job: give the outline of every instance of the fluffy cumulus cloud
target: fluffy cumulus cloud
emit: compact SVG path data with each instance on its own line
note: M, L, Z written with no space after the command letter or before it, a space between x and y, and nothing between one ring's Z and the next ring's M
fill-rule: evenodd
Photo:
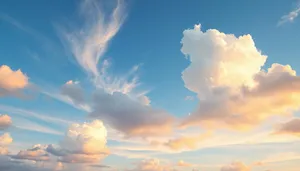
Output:
M27 86L28 86L29 82L28 81L29 78L20 70L15 70L17 71L12 70L9 66L5 65L1 65L3 66L0 66L0 96L14 95Z
M3 130L8 128L12 123L10 116L2 114L0 114L0 130Z
M230 164L222 167L220 171L250 171L251 169L243 163L238 161L234 162L233 162Z
M174 171L170 165L165 164L161 163L158 159L145 159L138 163L137 164L136 168L132 169L132 171Z
M203 32L200 25L196 25L194 29L189 29L184 31L184 36L182 40L182 51L189 59L191 63L183 72L182 75L185 85L188 89L198 94L199 102L198 108L188 117L183 121L183 126L192 125L200 125L212 128L219 127L217 128L227 127L240 130L249 129L274 116L280 116L289 114L294 111L298 110L300 105L300 79L290 65L273 64L266 71L260 68L265 64L267 58L255 47L255 43L250 35L246 35L238 37L231 34L226 34L214 29L210 29Z
M288 134L295 135L300 137L300 120L299 118L295 118L285 123L282 123L279 127L279 128L276 132L276 134Z
M90 123L76 124L71 125L66 133L64 138L61 142L59 148L52 145L47 146L46 151L54 155L59 157L59 161L67 163L94 163L98 162L109 154L109 151L106 145L107 140L106 139L107 135L107 131L102 122L98 120L94 120L94 121Z
M162 135L170 133L172 129L173 119L165 110L155 109L150 106L142 104L137 101L132 99L127 95L120 92L115 92L111 94L104 91L98 91L94 96L93 103L94 101L94 111L89 115L94 118L99 118L104 121L117 130L122 132L128 136L153 136Z

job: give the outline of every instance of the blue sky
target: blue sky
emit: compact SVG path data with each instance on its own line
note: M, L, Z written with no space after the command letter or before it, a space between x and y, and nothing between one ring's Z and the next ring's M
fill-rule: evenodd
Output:
M91 123L96 119L101 120L108 131L107 146L112 154L101 160L102 164L118 170L135 168L135 163L145 160L136 168L142 170L141 165L153 158L161 160L161 164L151 171L173 167L179 170L190 170L194 168L225 171L223 165L233 162L231 167L242 167L232 161L238 160L254 171L287 167L292 171L298 165L294 161L300 159L300 149L295 144L299 144L298 136L284 135L280 137L269 137L269 133L279 124L297 117L299 105L285 103L277 108L272 106L274 110L260 111L254 106L261 98L267 101L273 97L283 101L288 97L295 99L298 92L291 87L283 90L279 88L274 90L273 95L265 96L259 95L256 100L244 99L250 106L221 115L202 110L201 105L209 106L211 102L219 103L219 97L215 97L214 91L225 88L229 89L230 98L235 97L236 90L242 92L241 86L249 86L249 92L254 93L255 87L251 89L252 81L272 73L269 69L276 63L280 64L277 69L291 77L271 84L268 80L259 82L257 91L268 92L263 85L270 88L284 81L283 88L294 84L297 89L298 76L291 73L300 71L298 64L300 38L298 32L300 26L299 17L299 2L294 0L278 1L265 0L243 1L234 0L228 1L205 0L177 1L96 1L40 1L36 0L24 1L1 1L0 10L0 29L2 33L0 37L0 66L7 66L14 72L20 69L23 77L29 78L25 86L18 90L6 87L10 76L0 74L0 85L6 95L0 94L0 114L6 114L12 119L12 125L6 130L0 131L9 133L13 139L9 149L13 154L37 144L55 144L63 150L62 139L73 139L65 133L73 129L70 125L76 123L83 125ZM167 143L159 145L163 147L152 146L153 142L167 142L176 137L195 137L185 141L203 141L200 137L209 138L208 142L174 152L164 147ZM236 51L225 51L231 47L208 49L219 46L217 36L224 33L224 41L234 36ZM287 160L277 161L270 151L260 151L261 144L276 150L275 156L282 153L287 156ZM238 127L255 124L255 128L247 132L239 132L228 128L229 123ZM232 63L228 62L230 66L223 79L219 63L231 60L237 60ZM236 124L236 120L226 120L230 117L244 112L248 116L237 122L248 122ZM240 75L235 69L230 72L233 67L248 69L248 74ZM203 54L208 54L217 61L202 60ZM212 125L219 124L217 128L204 128L208 119ZM269 161L261 167L253 164L259 160ZM218 81L207 84L202 81L202 77ZM245 38L245 45L241 46L243 35L251 35L251 39ZM187 127L177 128L182 120L186 120ZM226 80L240 76L235 83ZM255 158L248 149L253 147ZM281 114L289 111L293 113L287 116ZM151 103L144 104L144 99L149 99ZM187 164L180 167L181 160ZM291 72L285 65L291 65ZM243 47L250 46L248 52ZM252 110L258 114L249 114ZM250 82L245 78L250 75ZM203 90L198 85L208 88ZM207 67L202 63L208 61ZM264 55L268 57L264 63ZM193 119L185 119L191 115ZM290 151L284 151L288 146ZM174 125L170 128L171 121Z

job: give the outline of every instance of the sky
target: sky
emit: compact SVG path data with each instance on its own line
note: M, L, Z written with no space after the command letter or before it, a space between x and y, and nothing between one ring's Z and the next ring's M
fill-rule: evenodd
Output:
M300 78L297 74L300 70L299 48L300 42L300 2L296 0L275 1L269 0L242 1L238 0L223 1L211 0L170 1L151 0L77 0L51 1L29 0L25 1L11 0L1 0L0 6L0 171L15 171L181 171L298 171L300 167Z

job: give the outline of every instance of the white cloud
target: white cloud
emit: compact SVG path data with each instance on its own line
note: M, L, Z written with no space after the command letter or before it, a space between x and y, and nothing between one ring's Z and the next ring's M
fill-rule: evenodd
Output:
M99 7L100 2L95 0L86 0L81 2L80 9L80 13L83 17L84 21L78 29L74 28L69 30L64 29L60 29L63 42L69 50L69 48L80 66L87 72L97 77L99 74L98 70L97 65L100 59L106 51L110 41L116 34L118 32L124 21L126 14L124 9L124 5L122 1L117 1L117 5L112 12L110 16L107 16L100 6Z
M247 85L251 86L254 84L253 80L253 76L260 71L261 68L264 64L267 58L258 51L250 34L238 37L231 34L226 34L214 29L210 29L205 32L201 31L201 25L196 25L194 29L188 29L183 32L182 45L181 53L185 54L191 63L182 73L182 78L187 88L192 91L198 94L199 98L205 98L206 92L210 92L212 88L217 87L228 87L226 86L237 88L243 85Z
M300 12L300 8L298 4L298 7L292 11L285 15L281 17L278 23L278 27L279 26L288 22L294 22L294 21L298 16Z
M0 130L3 130L9 127L10 125L11 127L12 122L10 116L6 115L0 114Z
M0 66L0 96L15 95L22 89L29 85L29 81L28 83L29 78L20 70L15 70L17 71L12 70L9 66L5 65L1 65L3 66Z
M199 104L197 110L187 117L183 123L184 126L197 125L217 129L227 127L241 130L250 129L264 121L275 116L286 116L292 112L298 110L300 105L300 79L292 68L288 65L273 64L267 71L261 69L265 62L267 57L262 54L256 47L252 37L248 35L237 37L234 35L226 34L214 29L207 30L206 32L201 31L201 27L198 26L193 29L185 30L182 42L182 52L189 57L191 64L183 71L182 76L186 87L190 90L198 94Z

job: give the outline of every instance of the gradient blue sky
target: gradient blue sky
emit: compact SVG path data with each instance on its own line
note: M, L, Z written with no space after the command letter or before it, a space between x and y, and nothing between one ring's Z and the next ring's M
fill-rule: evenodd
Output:
M98 64L99 68L104 60L110 60L109 74L121 77L135 66L140 65L137 73L140 85L136 89L140 91L148 90L147 97L151 98L151 107L160 108L181 119L194 111L198 103L197 94L187 89L182 78L182 72L190 63L181 51L183 31L187 29L193 29L195 24L201 24L202 31L212 28L228 34L233 34L237 37L247 34L251 35L257 48L269 58L263 68L268 69L272 63L289 64L296 71L300 72L300 49L299 18L280 24L281 17L298 8L298 2L294 0L277 1L269 0L254 0L250 1L232 0L228 1L208 0L192 0L188 1L178 0L171 1L151 0L131 0L125 1L127 17L117 33L108 43L107 51L102 55ZM27 98L5 97L0 98L0 114L7 114L12 118L13 126L8 130L15 141L11 144L11 151L16 152L30 147L35 144L56 144L61 140L69 126L67 123L60 123L47 117L56 118L73 123L82 123L91 121L86 112L41 92L46 91L54 94L59 92L61 86L70 80L79 81L85 92L92 92L94 88L90 76L82 69L62 42L59 33L59 26L70 26L77 29L84 25L78 15L79 0L52 1L30 0L26 1L14 0L1 0L0 5L0 65L7 65L13 70L19 69L28 76L33 88L25 92L29 94ZM275 162L261 167L253 167L253 171L262 171L268 169L291 168L285 171L296 171L295 167L299 167L300 152L298 140L293 140L286 142L276 142L268 144L258 143L260 144L223 145L178 153L151 152L142 150L131 152L135 154L140 153L151 158L158 158L162 161L176 163L180 160L201 165L208 171L220 170L221 166L239 159L249 165L254 162L267 158L273 154L287 153L297 158L279 163ZM103 164L120 168L132 168L133 163L143 159L142 157L129 157L125 151L123 155L113 154L104 159ZM117 4L113 1L100 1L104 12L109 14ZM126 146L125 142L114 140L108 140L108 145L113 147ZM192 96L193 100L186 100L186 96ZM236 133L247 138L248 134ZM191 170L191 168L178 168L184 170ZM226 130L223 135L227 135ZM198 128L193 129L197 132Z

